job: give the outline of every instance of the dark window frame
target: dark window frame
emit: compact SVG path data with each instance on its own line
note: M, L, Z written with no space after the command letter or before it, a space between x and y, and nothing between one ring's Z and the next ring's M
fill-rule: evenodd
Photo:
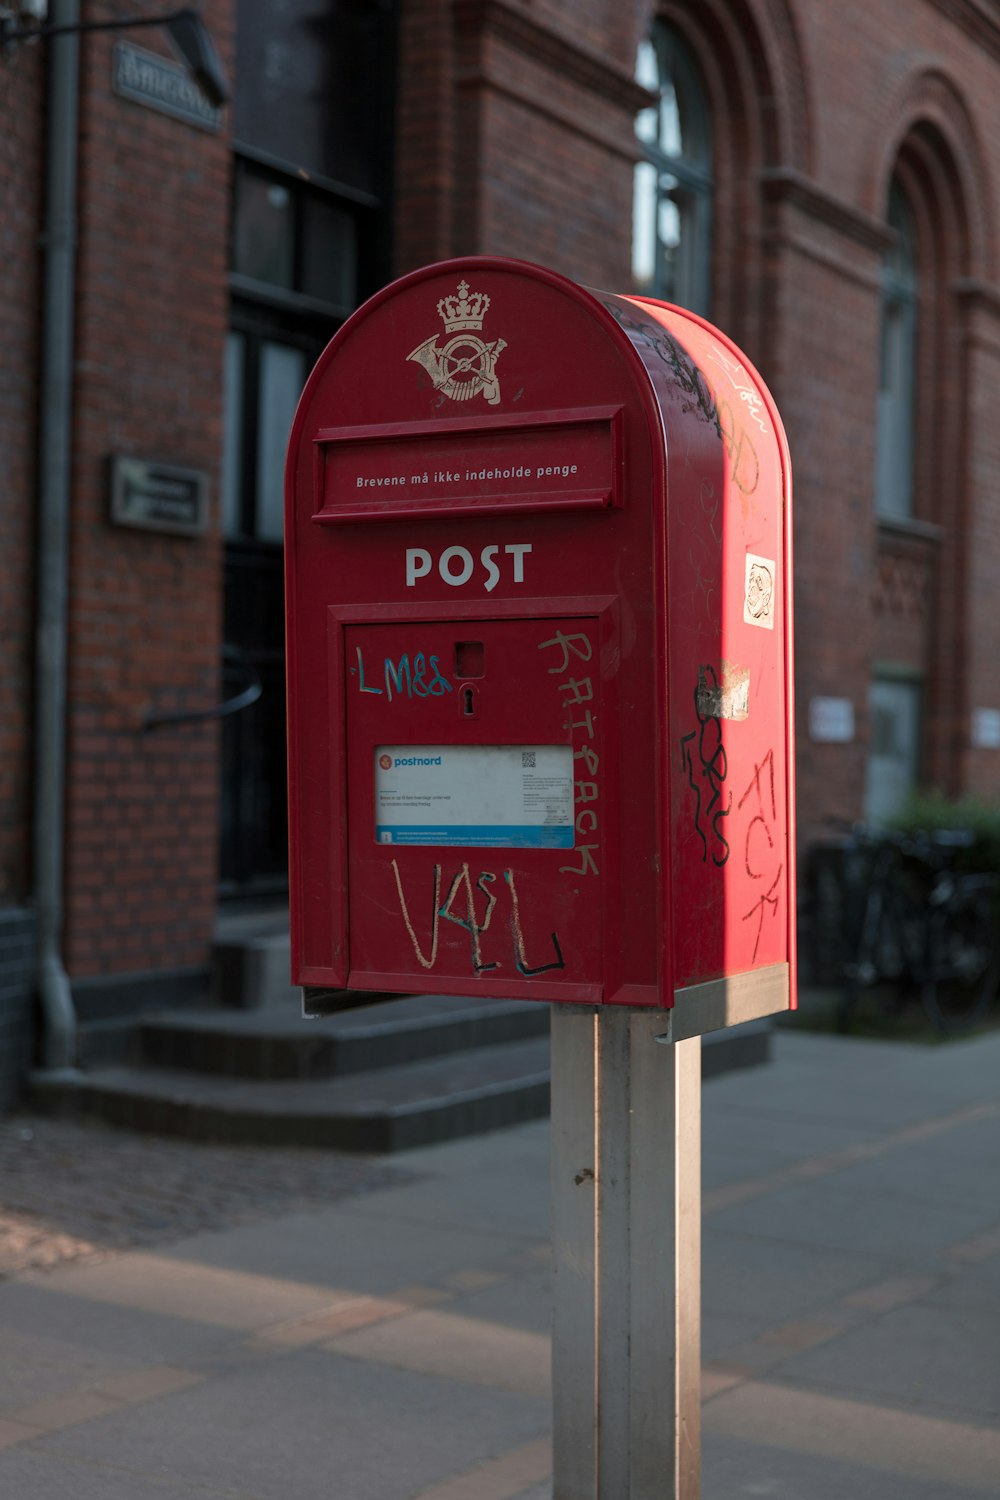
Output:
M314 174L308 174L237 146L234 151L234 169L232 179L230 233L230 286L233 294L292 312L318 312L342 322L383 280L379 203L370 195L354 191ZM291 199L292 243L291 247L292 287L288 287L242 273L236 265L241 182L247 178L281 187ZM320 296L303 285L306 253L307 213L310 203L332 207L350 218L353 224L354 278L353 294L342 300Z
M712 113L703 72L695 55L679 32L662 21L656 21L648 38L640 44L636 77L658 96L658 104L640 112L635 129L643 160L637 164L634 187L633 274L641 293L677 303L707 317L711 308L714 199L715 185L712 163L714 146ZM652 249L652 274L642 282L636 272L640 263L637 243L641 173L651 167L657 176L651 216L647 208L646 258ZM671 270L671 257L660 234L661 207L669 201L677 207L682 224ZM673 97L668 109L676 113L680 138L680 151L671 150L665 140L664 101ZM656 121L651 135L643 124L654 114Z
M893 176L890 186L886 220L895 240L884 259L881 279L878 408L876 424L875 510L878 521L912 522L917 516L916 455L920 320L919 240L915 209L897 176Z

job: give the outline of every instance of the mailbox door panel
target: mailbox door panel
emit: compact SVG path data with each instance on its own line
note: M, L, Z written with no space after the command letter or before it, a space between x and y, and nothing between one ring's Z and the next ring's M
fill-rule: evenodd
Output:
M603 709L599 676L588 664L600 658L598 618L430 621L348 625L342 633L347 733L349 939L351 985L376 986L382 974L418 989L595 1001L601 998L602 948L601 881L587 847L597 819Z

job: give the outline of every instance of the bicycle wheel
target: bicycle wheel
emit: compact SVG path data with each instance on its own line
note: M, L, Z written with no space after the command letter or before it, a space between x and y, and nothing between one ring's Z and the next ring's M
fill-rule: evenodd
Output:
M941 1032L970 1029L983 1018L996 996L1000 974L1000 952L992 901L980 898L941 908L928 916L926 959L922 988L924 1011Z

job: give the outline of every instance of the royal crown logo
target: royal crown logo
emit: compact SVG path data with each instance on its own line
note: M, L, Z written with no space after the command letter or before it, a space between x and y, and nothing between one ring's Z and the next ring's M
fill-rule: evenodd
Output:
M445 333L453 336L443 348L439 348L436 334L426 340L407 356L407 360L420 364L430 375L434 388L455 400L469 400L482 392L488 404L497 405L500 400L500 389L495 366L507 343L501 338L489 344L474 335L482 329L485 316L491 305L490 295L480 291L473 292L463 278L454 294L441 298L437 304L437 311L444 324Z
M458 297L452 296L441 299L437 305L438 312L444 322L446 332L451 333L466 329L482 330L484 316L490 305L490 299L488 294L478 292L469 297L470 288L464 279L458 286Z

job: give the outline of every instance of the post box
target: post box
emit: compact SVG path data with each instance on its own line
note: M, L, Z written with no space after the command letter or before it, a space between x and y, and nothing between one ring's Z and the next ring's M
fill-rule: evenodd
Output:
M537 265L480 256L422 268L381 291L351 317L324 351L303 392L291 435L286 494L292 975L316 1010L333 990L423 991L672 1009L678 1037L794 1005L795 905L793 825L790 468L779 414L749 360L720 332L689 312L647 299L591 292Z

